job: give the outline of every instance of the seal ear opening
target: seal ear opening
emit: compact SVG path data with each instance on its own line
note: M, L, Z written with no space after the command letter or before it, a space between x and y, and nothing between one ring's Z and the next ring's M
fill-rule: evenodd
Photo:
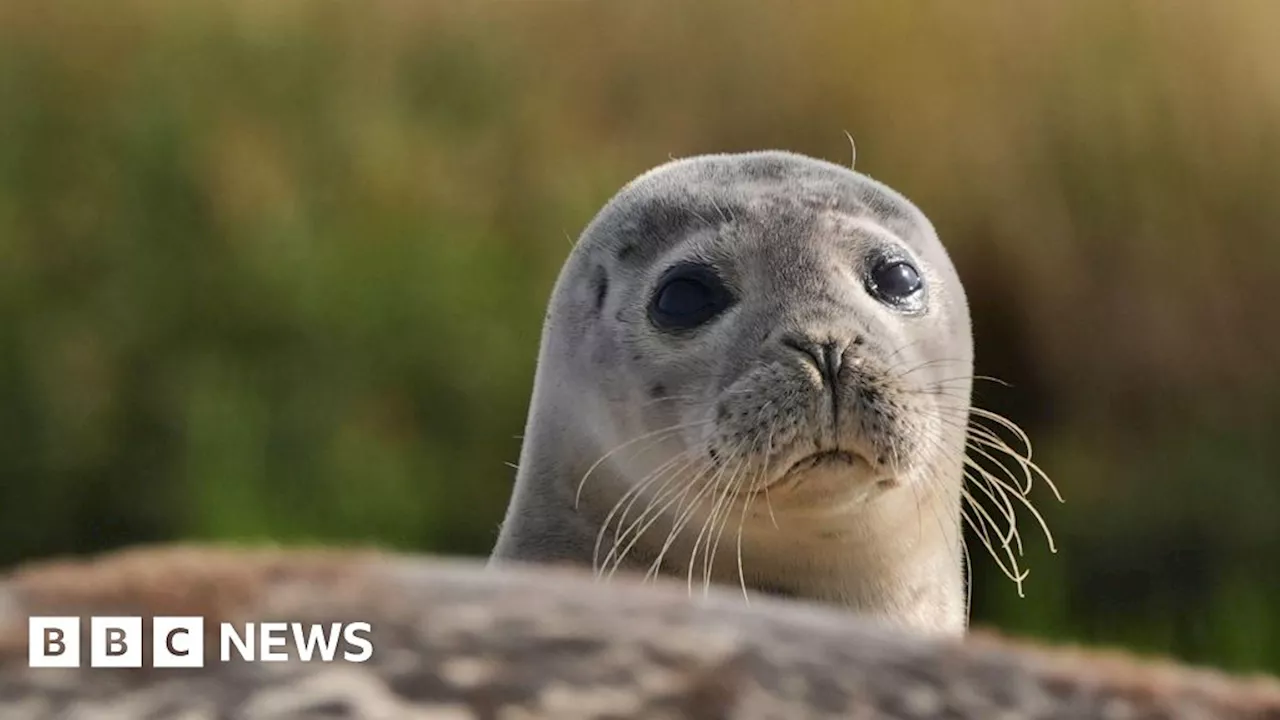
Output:
M602 312L609 288L609 281L607 273L603 266L597 266L595 271L593 280L595 288L595 312L598 314Z

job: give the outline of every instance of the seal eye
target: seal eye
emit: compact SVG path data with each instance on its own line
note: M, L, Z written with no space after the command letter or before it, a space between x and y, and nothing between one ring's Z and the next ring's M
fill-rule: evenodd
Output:
M882 301L895 306L906 305L911 298L919 293L923 286L923 281L917 269L909 262L902 260L882 260L872 271L870 277L870 290Z
M672 269L661 283L650 304L649 315L652 322L660 328L668 330L688 330L706 323L729 307L732 299L727 289L714 272L704 266L682 265Z

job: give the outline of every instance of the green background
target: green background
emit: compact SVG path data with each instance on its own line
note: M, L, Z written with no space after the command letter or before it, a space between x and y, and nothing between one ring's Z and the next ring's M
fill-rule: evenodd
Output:
M1027 516L1027 598L977 553L976 621L1032 636L1129 647L1237 669L1280 670L1280 3L748 3L192 1L42 2L0 1L0 564L173 539L347 543L482 556L491 546L513 479L546 298L571 242L601 204L631 177L676 155L778 147L847 163L846 130L858 139L858 168L905 192L933 218L965 281L973 306L980 372L1014 384L979 383L977 402L1022 423L1068 502L1037 492L1062 549L1050 556Z

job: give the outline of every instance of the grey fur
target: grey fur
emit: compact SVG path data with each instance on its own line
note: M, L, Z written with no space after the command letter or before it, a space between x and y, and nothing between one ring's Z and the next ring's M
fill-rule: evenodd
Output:
M664 556L664 546L679 512L662 512L625 556L621 569L645 572L661 557L662 573L762 591L827 601L915 629L952 634L964 631L965 611L960 504L973 349L967 303L959 277L927 217L906 198L876 180L840 166L790 153L771 152L693 157L660 166L626 185L589 224L561 272L550 301L517 481L492 560L600 565L597 537L624 493L684 452L622 521L612 518L603 549L673 483L711 485L688 524ZM664 333L648 322L647 307L659 279L674 264L691 259L715 268L738 300L725 314L691 335ZM926 282L921 310L915 313L896 310L872 297L865 282L874 258L888 251L910 259ZM821 467L780 480L779 474L803 457L818 450L838 450L859 458L856 470ZM843 359L831 392L803 347L831 342ZM729 486L757 491L747 507L744 495L708 523L704 515ZM696 556L698 532L708 526L725 542Z

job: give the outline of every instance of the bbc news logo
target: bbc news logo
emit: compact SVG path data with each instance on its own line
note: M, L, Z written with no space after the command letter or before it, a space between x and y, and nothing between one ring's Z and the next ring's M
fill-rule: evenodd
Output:
M364 622L319 624L274 622L223 623L218 624L218 659L225 663L237 659L249 662L284 662L295 658L303 662L366 662L372 657L371 624ZM138 668L143 666L143 619L139 617L90 617L88 627L89 666L96 668ZM199 668L205 665L205 622L203 617L153 617L151 625L152 668ZM82 620L78 617L29 617L29 667L78 668L82 658Z

